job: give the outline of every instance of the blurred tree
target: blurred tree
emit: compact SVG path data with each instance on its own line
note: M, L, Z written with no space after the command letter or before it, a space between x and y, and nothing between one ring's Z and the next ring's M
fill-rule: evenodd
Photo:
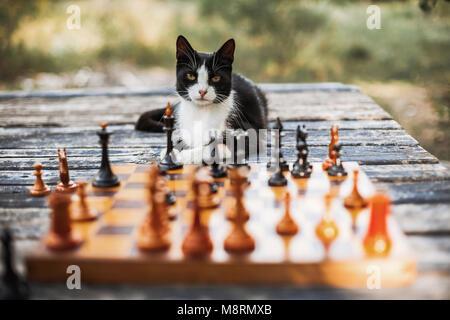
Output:
M21 44L17 44L17 49L12 42L14 33L24 18L37 15L40 11L56 0L35 0L31 1L23 0L2 0L0 3L0 78L8 78L14 75L12 70L14 69L10 62L14 63L13 59L17 50L21 48Z

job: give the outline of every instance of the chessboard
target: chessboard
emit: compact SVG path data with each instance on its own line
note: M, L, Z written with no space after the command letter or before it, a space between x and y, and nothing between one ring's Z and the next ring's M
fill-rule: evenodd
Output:
M387 256L373 257L366 254L362 243L367 230L370 217L370 208L362 209L354 221L351 214L343 205L343 200L352 190L352 178L354 170L359 170L358 188L362 196L369 197L375 192L375 188L357 163L347 162L343 164L348 174L346 179L330 179L320 163L314 163L310 179L295 179L286 171L287 186L269 187L267 181L272 173L268 171L265 164L252 164L248 177L249 184L244 193L244 204L250 215L245 228L255 241L255 250L246 254L233 254L224 250L224 240L231 231L231 223L226 217L227 209L233 202L228 178L214 179L218 186L217 195L221 200L218 208L202 210L201 223L208 227L214 250L208 257L192 258L184 256L181 246L184 237L192 224L193 214L193 198L186 173L192 166L186 165L181 169L168 172L165 178L169 188L177 198L173 207L177 217L170 222L170 250L157 253L148 253L139 249L136 242L137 232L149 211L147 186L149 165L116 165L111 167L121 181L120 186L108 188L87 187L87 201L90 207L99 212L99 218L93 221L73 222L71 227L82 236L82 243L73 250L58 252L48 250L42 240L26 258L28 279L32 281L48 281L65 283L68 276L67 269L70 265L80 266L82 283L213 284L291 284L365 288L373 272L379 275L382 287L394 287L411 284L416 277L416 262L409 248L405 237L392 215L387 216L387 227L392 246ZM339 234L328 247L317 237L315 231L327 208L323 197L328 194L333 195L328 208ZM287 190L291 195L290 214L298 226L299 232L292 236L281 236L276 231L277 224L282 218L286 208L284 198Z

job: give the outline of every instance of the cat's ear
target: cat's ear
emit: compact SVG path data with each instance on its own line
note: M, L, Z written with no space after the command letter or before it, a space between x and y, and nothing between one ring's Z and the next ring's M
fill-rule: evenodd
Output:
M186 38L181 35L179 35L176 42L176 58L179 59L184 56L189 56L187 55L193 54L194 50L193 49Z
M229 39L229 40L225 42L222 46L217 52L218 55L223 59L231 64L232 63L234 59L235 43L234 39Z

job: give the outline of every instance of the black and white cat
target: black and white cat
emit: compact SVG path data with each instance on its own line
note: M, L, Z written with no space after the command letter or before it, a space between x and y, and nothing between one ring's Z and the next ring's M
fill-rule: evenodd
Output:
M232 72L232 64L234 59L235 43L233 39L227 40L218 51L211 53L196 52L186 39L180 35L176 42L176 90L181 100L173 106L175 118L175 126L174 139L182 140L186 149L194 149L206 145L209 141L209 136L204 134L202 139L196 139L192 137L194 128L200 126L203 133L212 130L222 132L226 129L264 129L267 125L267 101L262 91L253 83L241 75ZM136 124L136 130L155 132L162 132L163 125L162 120L165 108L143 113Z

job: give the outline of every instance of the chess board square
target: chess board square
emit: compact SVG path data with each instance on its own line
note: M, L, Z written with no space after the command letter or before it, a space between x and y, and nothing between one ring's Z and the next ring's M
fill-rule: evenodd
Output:
M95 189L97 190L93 190L87 193L88 196L105 197L112 197L116 194L118 190L103 190Z
M105 225L101 227L100 227L96 234L99 235L130 235L134 229L134 225Z
M126 184L123 189L145 189L147 184L143 182L130 182Z
M187 176L185 174L179 173L168 173L167 175L167 179L170 180L183 180L187 179Z
M187 194L187 190L174 190L173 193L176 197L185 197Z
M81 248L78 253L79 256L92 257L113 257L122 258L130 255L132 249L133 243L133 237L128 236L114 235L95 235L90 241L86 241Z
M149 177L147 172L143 173L134 173L127 179L128 183L134 182L147 183L149 178Z
M133 172L138 173L147 173L149 170L149 165L137 165L135 171Z
M147 202L148 196L149 196L149 192L147 189L143 188L141 189L123 189L119 191L116 195L116 202L123 201L132 201L143 202L141 201ZM135 209L135 206L130 207Z
M113 172L117 175L124 174L132 174L136 169L137 168L136 165L112 165L111 168Z
M147 201L143 200L123 200L119 199L115 201L113 207L112 205L112 209L138 209L147 208L148 204L147 205Z
M147 209L138 210L118 209L112 209L105 214L102 219L102 223L109 226L117 226L140 225L145 218L147 214Z

